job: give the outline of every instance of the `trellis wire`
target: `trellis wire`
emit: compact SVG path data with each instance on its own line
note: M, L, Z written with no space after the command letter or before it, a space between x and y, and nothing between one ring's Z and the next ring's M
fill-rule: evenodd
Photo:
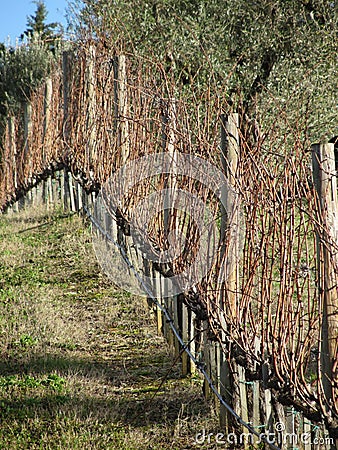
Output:
M319 422L337 416L337 404L329 404L321 399L323 376L321 362L316 365L315 351L320 350L321 341L319 332L322 316L318 277L315 233L320 221L321 215L311 179L309 143L305 131L291 125L280 108L270 127L266 125L253 143L241 138L241 150L236 185L246 212L246 242L241 268L241 279L234 311L230 311L226 300L221 304L222 287L216 284L218 266L199 287L199 296L190 300L189 307L197 307L207 314L210 328L231 362L245 356L246 371L254 379L261 380L261 366L272 370L267 379L270 388L275 387L276 399L283 395L300 410L307 412L310 419ZM121 164L120 145L122 135L134 160L143 154L156 153L163 146L163 108L167 107L176 87L165 79L158 65L144 65L141 60L129 55L126 61L126 80L119 79L118 56L113 48L106 49L98 41L93 62L91 57L90 44L84 44L72 57L76 61L63 79L59 70L52 77L53 94L50 101L48 130L44 130L44 88L34 93L31 99L31 118L32 122L27 143L20 130L24 128L23 112L9 119L4 142L4 152L0 169L0 201L2 208L20 197L40 180L52 173L59 167L71 172L85 189L98 192L100 186ZM197 154L219 165L219 125L221 113L229 109L223 96L213 95L218 89L211 85L206 92L198 96L194 94L187 102L181 99L175 103L175 130L169 122L164 131L175 133L175 151ZM120 117L116 92L122 80L126 92L128 104ZM139 191L126 200L125 207L127 221L129 211L143 192ZM128 121L128 135L121 131L121 123ZM62 95L66 93L68 102L64 111ZM95 150L88 148L88 142L95 142ZM255 349L255 339L259 338L259 350ZM88 75L95 85L88 87Z
M240 424L244 426L251 433L263 441L275 450L282 450L270 442L268 440L264 435L257 432L250 424L245 422L231 407L230 405L226 403L220 393L216 388L211 379L203 367L204 364L197 360L190 350L186 343L185 344L179 332L176 328L173 320L166 308L160 303L143 281L139 274L132 263L129 259L127 254L124 249L107 231L103 229L99 222L95 219L86 206L83 207L83 208L87 216L95 227L102 235L106 239L116 246L120 252L129 269L132 271L135 277L156 307L159 308L165 317L168 324L182 347L192 362L193 362L204 377L209 386L220 402L235 419Z

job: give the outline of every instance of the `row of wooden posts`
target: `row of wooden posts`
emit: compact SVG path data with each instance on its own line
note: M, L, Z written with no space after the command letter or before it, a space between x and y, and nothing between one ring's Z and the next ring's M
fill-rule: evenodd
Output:
M233 405L235 412L258 431L264 433L276 433L276 423L285 425L287 433L299 436L303 433L310 433L312 438L303 442L281 442L280 447L284 450L296 449L315 450L323 448L333 450L335 446L326 438L325 429L317 424L312 424L292 407L285 407L273 401L271 390L267 386L268 366L263 366L261 379L253 381L246 379L245 367L238 364L230 366L227 357L222 351L220 344L212 338L208 322L198 319L193 311L188 308L180 296L158 298L160 303L167 309L188 348L198 361L204 365L208 374L225 401ZM316 145L312 149L314 178L322 209L323 227L318 228L318 256L320 287L325 293L323 308L321 366L327 372L323 378L327 399L332 393L331 381L334 377L332 364L337 354L337 341L332 337L337 336L337 305L336 270L338 263L333 258L332 248L338 241L338 210L337 191L334 162L334 144ZM85 206L92 210L96 195L86 193L82 186L82 180L74 178L67 167L56 172L28 192L26 196L12 206L14 211L24 207L28 204L39 204L43 202L49 207L60 202L67 211L81 212ZM234 186L239 153L238 114L222 118L221 137L221 158L224 172L230 184ZM122 164L128 160L129 149L127 144L128 126L126 107L125 58L121 55L116 70L119 83L116 89L117 105L118 110L116 116L121 117L118 127L117 138L120 144ZM181 359L182 376L195 374L197 369L180 346L160 308L149 302L159 332L164 334L174 354ZM86 152L95 153L95 105L93 65L89 63L87 70L87 94L89 102L87 121L90 132ZM137 259L133 249L131 237L126 236L104 211L104 216L102 221L112 238L123 243L131 260ZM228 433L232 430L233 422L231 415L215 398L206 382L204 388L205 397L214 402L220 416L220 431ZM175 155L175 101L170 106L172 117L163 118L172 122L163 135L163 150ZM228 279L229 301L235 305L239 290L238 267L235 266ZM66 124L68 111L68 79L69 55L65 53L63 62L64 70L64 101L63 105ZM24 109L25 122L24 133L26 144L31 133L32 113L31 108L28 103ZM52 88L47 81L45 96L45 133L50 125L49 107ZM14 143L15 126L9 118L9 131ZM227 228L226 215L222 213L221 234ZM160 273L154 273L161 285L167 281ZM249 448L249 442L245 441L242 447ZM256 340L257 353L261 343ZM13 156L15 162L16 152L14 147ZM15 179L15 189L19 182ZM63 131L67 134L67 126ZM93 54L89 61L94 60ZM337 241L332 243L332 237ZM243 433L249 433L243 428Z
M17 212L31 206L45 205L47 210L51 209L60 204L65 211L76 212L82 211L84 205L92 205L95 200L95 193L87 194L79 181L78 182L66 168L57 172L35 186L10 207L7 210L8 213Z
M265 384L264 372L261 380L247 381L245 374L245 368L236 363L235 372L230 376L227 358L223 353L218 342L211 338L208 322L197 319L195 313L188 308L179 296L168 298L160 298L159 302L167 309L188 348L196 359L204 365L208 374L225 401L233 405L236 413L261 433L272 433L276 436L276 424L285 424L284 434L300 436L304 434L311 435L312 439L297 442L297 446L287 440L278 443L283 450L294 448L307 450L336 448L327 436L323 427L311 423L291 407L285 407L272 401L272 394ZM66 211L82 212L84 205L92 211L95 200L95 194L87 194L80 184L66 168L65 169L57 172L34 188L22 199L14 205L11 210L15 211L28 205L35 205L43 203L49 208L61 202ZM324 233L331 232L331 237L325 236L317 237L326 242L332 238L332 229L337 230L337 193L336 178L326 176L335 172L334 161L334 148L332 144L313 146L314 176L318 191L325 207L327 220ZM323 323L323 343L327 346L326 351L322 351L322 367L330 369L329 358L336 353L335 342L329 340L328 336L337 331L331 329L336 323L330 323L329 317L335 314L334 307L336 299L331 297L338 293L330 284L335 282L334 265L323 247L319 259L321 272L327 275L322 277L323 289L328 292L323 308L328 317ZM175 357L181 359L181 368L183 376L196 374L197 369L182 349L160 309L149 300L149 306L156 321L158 332L164 334ZM135 260L132 239L120 233L117 224L112 222L111 218L107 217L101 222L107 225L106 231L116 240L122 240L131 260ZM205 397L213 402L220 415L220 430L231 432L231 417L224 407L220 406L206 382L204 388ZM154 273L160 283L166 282L162 274ZM236 116L225 126L228 127L236 126ZM233 158L236 158L235 144L232 143ZM237 272L230 282L237 283ZM249 448L249 442L245 441L242 448ZM249 433L243 426L242 433ZM332 275L327 269L332 266ZM236 134L230 133L236 140ZM326 386L328 391L332 386ZM223 164L230 164L227 160Z

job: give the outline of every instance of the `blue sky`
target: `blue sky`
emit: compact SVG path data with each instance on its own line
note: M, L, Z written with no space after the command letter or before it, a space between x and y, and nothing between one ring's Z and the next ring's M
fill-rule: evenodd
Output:
M27 21L27 16L34 14L36 8L36 4L29 0L1 0L0 19L0 42L7 42L9 35L11 45L15 44L16 38L20 36L22 32L26 29ZM59 22L65 25L67 23L65 18L66 8L68 5L68 0L45 0L45 4L48 12L47 23L55 22Z

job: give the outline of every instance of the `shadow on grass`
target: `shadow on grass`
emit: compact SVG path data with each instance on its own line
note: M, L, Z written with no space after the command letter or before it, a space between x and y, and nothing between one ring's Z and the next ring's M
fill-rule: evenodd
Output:
M191 399L188 394L168 398L168 393L158 393L154 398L141 396L133 398L97 398L81 396L77 397L57 394L53 395L25 397L19 400L1 400L0 420L9 424L15 421L25 421L38 418L52 423L53 417L66 417L70 420L75 419L79 422L84 422L89 420L94 423L114 423L120 426L142 427L156 424L161 425L173 425L178 418L183 404L189 404L189 409L194 415L205 414L208 408L202 398Z
M75 356L49 353L41 355L31 353L24 357L19 359L16 357L8 357L0 362L0 376L32 374L47 374L56 371L62 376L66 376L70 374L78 374L86 377L90 379L100 378L113 382L121 378L121 374L127 374L131 378L142 376L147 378L151 381L157 379L165 374L170 368L170 362L166 356L164 356L160 349L155 349L151 355L141 355L131 357L129 352L124 358L118 355L112 356L112 360L104 361L94 357L80 358ZM179 378L177 364L170 372L169 378Z
M2 376L19 375L29 374L35 376L45 375L55 371L62 377L73 376L79 376L78 385L87 379L91 389L67 387L67 381L63 392L26 390L22 391L19 396L11 396L9 392L0 402L0 416L1 422L9 424L14 420L21 422L36 418L50 422L57 417L66 417L70 421L75 417L77 421L84 422L88 421L108 423L117 423L121 426L142 427L154 424L174 424L178 417L182 408L182 404L189 405L188 409L195 415L203 414L208 408L202 396L202 390L198 395L189 388L180 387L162 388L161 383L162 377L167 375L167 380L177 380L179 376L178 370L172 371L161 363L159 354L150 356L141 356L130 361L118 361L102 362L57 355L37 356L32 358L23 365L15 361L0 362L0 372Z
M60 220L70 218L76 214L73 212L66 213L59 211L49 211L51 212L46 212L36 215L35 216L34 212L32 217L23 217L21 214L17 215L10 215L12 216L5 215L4 217L8 223L20 224L23 223L27 224L38 223L38 225L25 229L18 231L18 233L29 231L33 229L38 228L42 226L49 225Z

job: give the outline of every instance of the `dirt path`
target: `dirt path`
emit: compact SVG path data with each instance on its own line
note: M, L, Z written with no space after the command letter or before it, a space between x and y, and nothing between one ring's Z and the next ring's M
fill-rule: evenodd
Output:
M170 449L213 448L194 444L195 435L204 429L210 431L217 426L216 419L203 399L200 378L181 379L178 364L172 366L173 362L164 339L156 334L156 330L142 300L117 290L99 270L92 247L89 228L76 216L66 216L61 211L47 212L26 211L15 215L0 217L0 321L1 351L0 374L0 449ZM167 376L166 380L158 391L162 379Z

